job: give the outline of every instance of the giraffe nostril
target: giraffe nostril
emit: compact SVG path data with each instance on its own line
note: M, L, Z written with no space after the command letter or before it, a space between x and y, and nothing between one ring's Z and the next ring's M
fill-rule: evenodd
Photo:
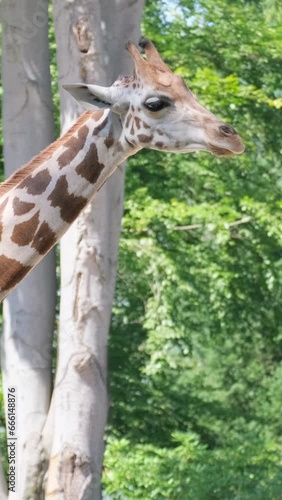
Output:
M223 125L219 127L220 131L225 135L238 135L238 134L234 128L229 125Z

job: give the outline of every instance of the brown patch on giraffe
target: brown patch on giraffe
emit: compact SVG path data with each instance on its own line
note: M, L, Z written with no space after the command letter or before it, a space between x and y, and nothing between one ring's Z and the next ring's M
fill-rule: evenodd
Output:
M125 122L125 127L128 128L132 118L132 114L130 112L127 117L126 124Z
M132 125L130 130L130 134L133 135L135 134L134 126L134 122L132 120Z
M35 235L39 222L39 210L35 215L28 220L24 222L15 225L11 238L12 241L19 246L25 246L31 243Z
M3 230L3 225L2 218L4 210L8 201L8 198L6 198L0 205L0 239L1 241Z
M104 164L99 162L96 144L92 143L89 150L80 164L76 168L76 172L87 180L89 183L94 184L97 180L99 178L100 174L104 167Z
M26 202L21 200L17 197L15 197L13 201L13 205L14 215L19 216L19 215L23 215L27 213L35 207L35 203Z
M88 200L84 197L80 196L76 196L68 192L68 184L65 176L61 176L58 180L51 194L49 195L48 200L51 201L51 207L59 207L60 209L61 218L69 224L74 221L81 211L86 205Z
M106 146L108 149L111 148L114 143L114 138L112 136L110 136L108 137L104 140L105 147Z
M2 238L3 228L3 224L1 220L0 223L0 242Z
M162 148L164 145L165 144L161 141L159 141L155 143L155 146L158 148Z
M162 130L158 129L155 131L161 136L165 135L164 134L164 132Z
M35 235L32 243L32 247L36 249L38 253L42 255L44 254L56 243L57 239L56 234L50 227L47 222L44 221L40 226L37 231Z
M9 258L4 255L0 255L0 289L4 291L4 290L8 290L15 287L32 268L32 266L24 266L18 261L14 259Z
M146 143L150 142L153 138L153 136L148 136L144 134L139 134L138 136L138 140L142 143Z
M138 130L140 129L140 127L141 119L139 117L135 116L134 119L136 125Z
M97 126L94 128L93 135L97 135L100 131L104 129L108 122L108 116L106 116L104 120ZM104 111L102 111L102 116L104 113Z
M69 165L83 148L85 144L89 129L85 124L78 131L78 137L72 136L64 145L67 149L58 157L58 162L60 169L61 169Z
M19 184L18 188L21 189L27 188L27 193L33 195L38 195L42 194L46 190L48 186L51 181L51 176L47 168L45 168L45 169L39 172L33 177L30 175Z
M150 128L150 124L149 126L146 122L143 122L143 125L145 129L149 129Z
M4 182L0 186L0 198L6 193L12 189L17 186L30 174L39 166L43 163L51 158L57 149L65 144L87 120L92 117L95 119L97 115L101 111L88 111L83 114L68 132L50 145L38 155L34 157L31 161L22 167L13 174Z

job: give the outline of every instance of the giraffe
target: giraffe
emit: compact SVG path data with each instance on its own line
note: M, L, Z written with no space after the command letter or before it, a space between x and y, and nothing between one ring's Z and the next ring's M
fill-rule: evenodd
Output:
M0 185L0 300L4 299L58 241L116 168L129 157L145 147L162 151L179 152L208 151L217 156L230 156L244 152L243 142L233 127L223 122L200 104L181 78L173 73L162 60L156 48L150 40L142 37L138 44L145 52L145 59L134 42L128 42L126 47L133 59L134 71L132 76L120 77L109 87L83 83L63 85L65 89L76 99L85 106L86 110L69 131L26 164Z

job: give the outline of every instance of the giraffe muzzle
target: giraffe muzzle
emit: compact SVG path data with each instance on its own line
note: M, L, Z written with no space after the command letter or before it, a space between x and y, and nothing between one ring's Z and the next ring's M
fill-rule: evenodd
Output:
M218 129L218 133L215 141L209 142L208 149L213 155L221 157L230 156L243 153L245 149L244 143L241 138L237 132L231 125L225 124L220 125Z

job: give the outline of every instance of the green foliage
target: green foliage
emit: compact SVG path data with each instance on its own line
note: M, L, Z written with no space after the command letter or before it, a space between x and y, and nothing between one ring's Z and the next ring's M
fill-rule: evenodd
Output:
M250 433L248 440L237 445L211 451L201 444L198 435L191 433L182 434L178 432L171 436L175 446L171 448L158 448L150 444L132 446L129 440L123 439L110 441L107 446L105 461L106 472L105 476L108 491L116 499L130 498L151 499L177 499L194 500L215 499L222 500L237 499L255 499L266 500L281 497L282 482L280 465L282 456L282 449L270 442L266 445L264 441ZM122 495L115 493L122 490Z
M53 14L53 7L51 2L49 5L49 45L50 63L51 85L53 99L54 111L55 109L54 118L56 136L60 136L60 107L59 96L58 79L58 75L56 55L56 45L55 30Z
M239 130L247 146L243 156L231 159L217 159L208 154L176 155L146 151L130 160L127 175L127 194L120 248L119 269L110 346L110 378L112 405L104 478L106 489L114 498L229 499L277 499L281 498L282 327L281 178L281 72L282 54L281 19L270 15L268 2L189 0L164 2L153 0L147 3L143 24L143 32L155 41L169 65L185 79L200 101Z

